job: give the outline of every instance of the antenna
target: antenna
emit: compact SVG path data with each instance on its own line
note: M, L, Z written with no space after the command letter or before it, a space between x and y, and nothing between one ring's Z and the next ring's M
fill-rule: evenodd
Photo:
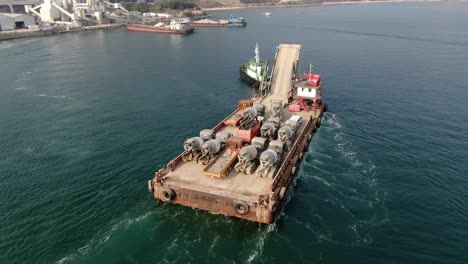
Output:
M310 63L309 70L309 75L307 76L310 76L306 79L311 79L313 69L313 65L311 64Z
M260 62L260 58L259 53L258 43L256 43L255 50L255 57L256 63L259 63Z

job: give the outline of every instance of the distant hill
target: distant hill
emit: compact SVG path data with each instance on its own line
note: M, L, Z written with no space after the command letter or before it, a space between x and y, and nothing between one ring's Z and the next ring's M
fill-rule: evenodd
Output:
M316 0L285 0L287 1L281 0L199 0L195 1L199 7L203 8L224 7L235 7L247 5L263 5L267 6L283 4L299 4L305 1L307 1L311 3L314 1L319 2Z
M202 9L213 8L211 9L221 8L236 8L253 7L292 6L309 5L342 2L385 2L386 0L310 0L125 0L124 6L128 9L133 11L148 12L155 12L175 10L187 10L187 11L201 8ZM404 0L387 0L389 1L406 1ZM423 0L406 0L409 1L425 1ZM114 2L119 0L110 0ZM147 1L145 3L141 1Z
M261 6L284 6L319 4L329 2L350 2L355 0L195 0L194 2L201 8L207 8L238 7ZM366 0L357 0L354 2L366 2Z

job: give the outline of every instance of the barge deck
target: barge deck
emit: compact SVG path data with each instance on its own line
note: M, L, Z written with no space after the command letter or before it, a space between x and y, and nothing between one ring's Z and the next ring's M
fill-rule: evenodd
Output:
M237 161L237 155L241 152L240 148L230 147L227 142L225 149L219 152L212 162L217 162L216 159L223 159L220 155L225 155L227 167L226 175L219 175L219 177L208 177L204 171L213 164L205 164L201 162L187 161L184 157L187 153L187 149L178 156L169 162L166 168L157 171L153 179L148 182L148 188L153 194L154 198L212 212L269 224L273 222L280 208L300 161L320 123L321 118L325 109L324 104L317 105L314 109L302 111L291 111L288 106L293 99L294 81L298 79L297 67L300 57L301 45L289 44L283 44L278 46L271 82L260 87L266 93L248 100L249 106L263 104L265 113L260 121L255 120L251 122L265 123L272 116L279 116L284 121L291 119L301 120L294 129L294 137L284 152L278 152L278 160L273 169L274 173L270 176L258 176L262 173L252 174L234 170L234 166ZM237 120L245 118L246 107L239 103L239 107L211 130L217 134L233 135L230 137L239 139L240 129L239 124L233 125L231 120ZM266 148L259 150L256 160L257 167L263 166L261 151L266 152ZM243 138L243 147L253 142L252 138ZM275 102L281 102L280 113L275 109ZM258 131L251 136L260 136ZM235 156L236 162L231 161Z

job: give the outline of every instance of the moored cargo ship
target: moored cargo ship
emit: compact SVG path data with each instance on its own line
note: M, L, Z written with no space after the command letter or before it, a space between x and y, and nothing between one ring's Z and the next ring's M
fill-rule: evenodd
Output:
M314 134L320 126L322 116L327 107L321 100L322 89L319 75L308 75L302 79L297 71L301 49L301 45L291 44L282 44L278 48L272 74L272 80L266 85L260 87L259 93L249 100L241 100L235 110L212 129L203 129L198 136L187 139L184 143L184 151L168 163L166 167L156 172L154 178L148 182L148 188L156 199L267 224L274 222L302 158Z
M205 19L193 21L191 22L191 26L194 27L246 27L247 23L244 18L240 17L235 17L231 16L228 20L217 20Z
M148 25L138 24L129 24L126 26L128 31L133 32L142 32L153 33L176 34L190 34L194 32L194 28L190 26L188 22L180 20L171 20L169 26L163 23L159 23L152 26Z

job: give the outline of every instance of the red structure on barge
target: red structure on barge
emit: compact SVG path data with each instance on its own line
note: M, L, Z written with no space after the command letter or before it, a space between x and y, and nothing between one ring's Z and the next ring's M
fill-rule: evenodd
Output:
M261 83L260 94L249 100L243 100L239 102L237 109L212 129L205 129L200 132L200 136L187 139L184 144L184 151L168 163L166 167L157 172L152 180L148 181L148 188L156 199L267 224L273 223L280 209L300 162L320 124L326 105L321 100L321 83L308 78L301 80L297 72L301 48L301 45L289 44L281 44L277 49L274 66L270 83ZM307 94L301 93L306 88Z

